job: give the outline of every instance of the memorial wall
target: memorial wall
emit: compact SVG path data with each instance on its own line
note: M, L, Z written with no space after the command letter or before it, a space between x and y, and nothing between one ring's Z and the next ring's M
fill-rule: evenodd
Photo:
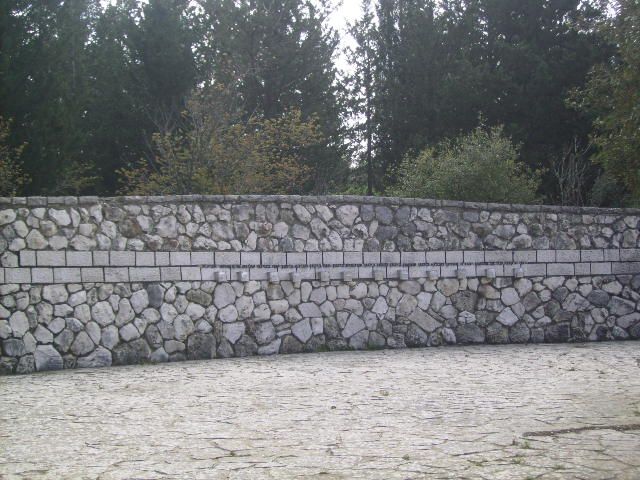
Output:
M452 344L592 341L640 338L640 287L639 210L491 204L379 197L219 196L158 197L52 197L0 198L0 373L251 355L348 349L420 347Z

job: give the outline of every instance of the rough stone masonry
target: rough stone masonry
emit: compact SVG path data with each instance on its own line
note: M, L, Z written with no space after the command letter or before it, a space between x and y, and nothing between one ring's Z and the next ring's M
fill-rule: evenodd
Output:
M0 372L4 373L237 356L347 349L418 347L463 343L569 342L640 338L640 287L639 210L485 204L396 198L259 196L176 196L172 197L44 197L0 198Z

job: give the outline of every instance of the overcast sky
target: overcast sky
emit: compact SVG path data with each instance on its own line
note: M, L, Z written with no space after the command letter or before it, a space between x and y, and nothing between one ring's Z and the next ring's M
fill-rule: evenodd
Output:
M347 25L354 22L361 14L361 0L334 0L334 10L330 18L331 25L339 32L341 40L341 49L349 45L352 41L346 31ZM349 65L344 55L340 55L336 58L336 62L339 69L344 71L349 69Z

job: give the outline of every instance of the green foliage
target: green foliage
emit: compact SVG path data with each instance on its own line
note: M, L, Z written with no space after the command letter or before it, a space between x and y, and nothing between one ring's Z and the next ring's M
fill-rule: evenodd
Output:
M323 140L317 124L314 120L303 121L299 110L290 110L277 119L266 119L253 116L245 121L239 111L233 114L228 93L220 86L197 94L188 102L181 127L172 132L158 133L153 136L154 158L149 162L143 161L130 168L121 169L122 192L130 194L223 194L262 193L283 194L300 193L310 171L303 163L306 151Z
M91 55L91 95L88 101L86 120L91 136L87 157L93 160L101 182L96 188L100 191L113 193L118 185L117 170L148 154L153 132L164 131L177 125L187 97L201 78L192 49L198 40L194 30L192 10L186 1L153 0L148 2L125 0L108 5L96 21L94 38L86 45Z
M632 204L629 193L625 189L616 179L612 177L606 172L602 172L596 179L589 193L588 203L593 206L621 208L626 206Z
M347 58L354 75L341 77L336 64L339 37L328 21L331 0L117 0L54 0L43 2L8 0L0 3L0 115L14 119L7 144L24 146L20 156L24 171L33 181L23 186L25 194L114 193L120 186L119 170L136 171L140 158L151 176L171 170L163 162L217 173L215 177L193 176L182 185L160 182L153 187L165 191L260 191L260 183L233 175L230 165L238 172L257 172L269 191L382 193L395 184L401 161L413 152L441 149L440 141L473 131L480 111L489 125L504 125L504 132L520 146L521 160L533 170L563 157L568 144L587 146L592 118L596 118L598 158L608 177L597 188L614 179L636 198L639 184L637 118L638 93L637 0L621 0L616 17L607 24L601 0L363 0L363 15L349 30L356 43ZM556 182L552 168L537 192L549 199L580 203L600 166L593 166L590 149L580 160L586 173ZM206 129L193 124L197 116L187 101L192 90L226 86L231 100L212 106ZM279 179L255 166L278 165L277 155L267 144L304 145L293 154L283 153L286 174ZM610 62L594 71L581 103L581 112L563 102L569 90L584 87L588 70L602 62ZM217 155L195 143L201 138L216 138ZM136 191L146 188L141 179L131 187ZM259 162L254 157L261 148L266 157ZM593 192L590 201L610 196ZM219 157L229 150L228 165ZM276 136L267 142L266 131Z
M452 141L447 140L442 142L435 147L426 149L416 156L407 156L399 170L399 180L395 193L400 196L474 201L510 203L533 203L537 202L536 191L540 182L540 174L529 170L522 162L518 161L518 151L509 138L505 136L501 127L496 127L489 129L479 127L467 135L461 136Z
M616 3L616 15L604 29L612 42L618 46L617 54L611 62L597 66L591 73L586 87L581 91L574 92L572 99L574 105L594 115L595 136L594 141L599 150L596 159L603 167L606 175L594 193L595 199L602 195L603 186L614 181L628 192L627 203L636 206L640 205L640 3L636 0L621 0Z
M202 53L204 67L210 71L214 81L224 85L236 85L238 94L242 99L245 119L253 115L266 119L277 119L293 108L299 110L304 121L315 118L324 138L312 148L312 153L303 160L310 171L303 191L322 193L342 182L348 169L344 148L342 116L344 109L340 96L340 89L334 58L337 52L338 40L337 33L328 25L329 1L287 0L256 1L252 0L198 0L204 14L199 20L203 32Z
M15 196L22 192L23 186L29 182L29 178L23 173L20 159L25 145L14 147L8 144L11 122L3 119L0 115L0 196Z
M343 141L342 108L334 57L339 39L327 23L327 1L281 0L260 3L252 0L119 0L115 2L88 0L37 2L9 0L0 4L0 115L15 119L10 142L15 145L26 144L22 156L25 169L34 179L26 193L113 193L118 187L118 171L147 156L151 163L160 138L181 128L187 97L195 88L210 85L232 85L245 123L290 118L290 112L300 112L300 123L315 123L321 130L323 140L311 142L312 154L300 156L306 181L301 191L325 191L343 180L348 169Z
M10 142L15 145L26 144L21 156L26 173L33 179L25 193L47 193L52 191L56 176L69 163L82 163L86 157L86 147L91 135L85 125L86 102L89 97L89 56L86 47L100 9L98 0L35 2L13 0L2 3L0 63L0 115L14 119Z
M56 182L50 187L49 192L54 195L80 195L89 191L95 191L96 187L100 182L100 177L95 174L96 168L92 162L86 161L72 161L64 164L61 169L54 178Z
M373 93L374 113L376 182L380 190L394 182L397 166L408 152L420 150L474 129L478 113L483 112L489 125L504 125L505 132L521 145L521 157L531 168L540 168L550 158L558 155L574 137L586 138L590 127L590 121L566 106L564 100L568 89L582 85L589 68L608 57L609 49L595 27L604 15L596 1L560 0L515 1L511 0L378 0L375 4L378 23L367 36L375 44ZM554 182L545 182L541 187L548 197L556 196ZM358 44L363 47L367 42L359 39ZM362 126L369 121L361 116Z
M349 33L355 41L355 46L347 50L347 57L354 71L345 79L348 92L348 110L351 127L348 133L350 147L356 166L352 169L346 193L372 195L375 190L382 190L380 179L381 168L374 155L374 138L376 131L376 127L374 115L375 109L375 87L376 63L375 20L370 0L362 0L362 17L349 27ZM361 177L364 171L366 187L360 188L361 179L356 177Z

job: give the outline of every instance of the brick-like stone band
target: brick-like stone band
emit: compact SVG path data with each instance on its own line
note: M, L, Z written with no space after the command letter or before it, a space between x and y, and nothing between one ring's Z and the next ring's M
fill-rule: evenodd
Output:
M452 251L410 252L153 252L109 251L78 252L74 251L40 251L22 250L19 255L19 264L12 268L0 269L0 283L32 283L36 284L98 282L202 281L224 279L243 281L269 279L269 273L277 272L280 279L321 279L324 274L330 279L356 278L365 279L379 278L392 279L421 278L427 277L442 278L461 276L478 277L497 276L598 275L640 273L640 249L600 249L596 250Z

